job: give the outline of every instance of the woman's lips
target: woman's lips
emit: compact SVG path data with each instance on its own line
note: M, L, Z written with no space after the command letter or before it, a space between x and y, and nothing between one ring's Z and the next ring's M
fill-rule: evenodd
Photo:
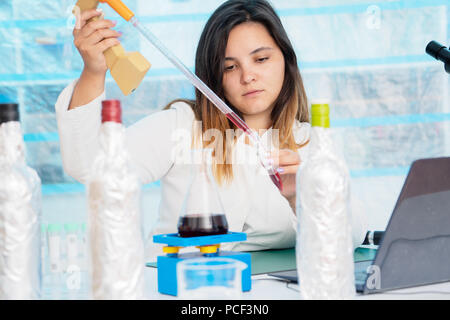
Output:
M251 91L250 91L244 94L243 96L248 97L256 96L257 95L261 93L262 92L264 91L262 90L253 90Z

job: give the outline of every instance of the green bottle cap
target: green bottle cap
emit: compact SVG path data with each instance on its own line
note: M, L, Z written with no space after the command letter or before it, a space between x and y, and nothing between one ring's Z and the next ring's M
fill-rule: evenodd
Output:
M61 225L59 224L48 224L47 229L48 232L60 232L61 230Z
M77 232L79 228L79 227L77 223L66 223L65 225L64 223L64 228L66 232Z
M330 127L329 108L329 106L328 102L322 101L316 101L318 102L313 102L311 105L311 124L312 126L328 128Z

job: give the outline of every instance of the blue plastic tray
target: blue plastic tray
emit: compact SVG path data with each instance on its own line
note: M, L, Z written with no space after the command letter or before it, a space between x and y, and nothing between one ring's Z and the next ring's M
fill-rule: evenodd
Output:
M153 243L159 243L166 244L170 246L188 247L191 246L200 246L218 244L228 242L233 242L246 241L247 237L246 233L238 232L228 232L227 234L193 237L186 237L184 238L179 236L178 233L157 235L153 235Z

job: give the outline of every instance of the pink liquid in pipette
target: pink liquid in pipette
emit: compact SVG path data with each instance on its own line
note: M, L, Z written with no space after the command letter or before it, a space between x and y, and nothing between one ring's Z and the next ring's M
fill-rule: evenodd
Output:
M245 133L250 134L250 130L246 123L241 120L236 114L232 113L225 113L226 117L235 124L238 128L242 129Z

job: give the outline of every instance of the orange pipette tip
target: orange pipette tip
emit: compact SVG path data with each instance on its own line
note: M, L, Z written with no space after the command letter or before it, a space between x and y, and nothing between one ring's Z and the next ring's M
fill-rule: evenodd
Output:
M122 17L127 21L129 21L134 15L134 13L120 0L99 0L100 2L105 3L106 3Z

